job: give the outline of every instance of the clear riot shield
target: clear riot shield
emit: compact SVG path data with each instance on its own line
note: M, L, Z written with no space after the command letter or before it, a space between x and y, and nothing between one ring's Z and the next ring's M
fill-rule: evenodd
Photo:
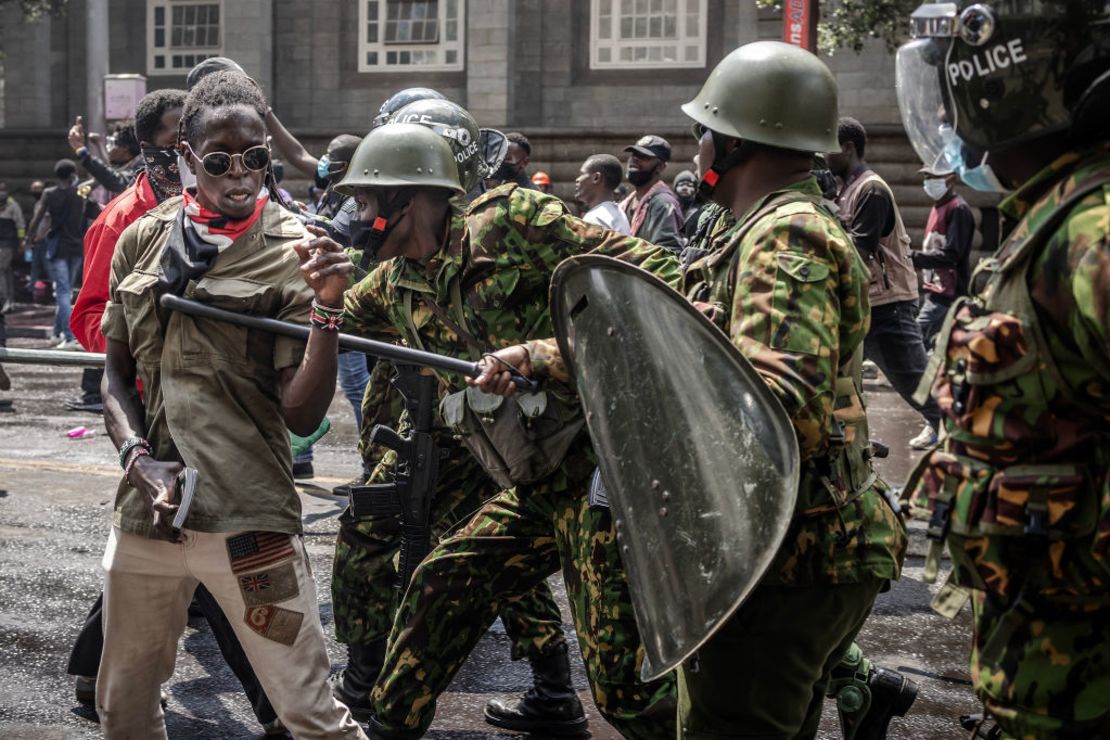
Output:
M551 292L555 332L564 358L571 366L600 461L646 657L641 674L648 681L673 669L695 652L736 610L759 581L785 536L795 505L799 474L799 455L795 432L785 411L756 372L720 330L677 293L639 268L603 256L569 258L555 271Z

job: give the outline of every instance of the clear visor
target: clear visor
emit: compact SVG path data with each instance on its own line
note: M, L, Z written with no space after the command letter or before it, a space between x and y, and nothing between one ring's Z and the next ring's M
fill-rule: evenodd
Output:
M936 166L944 158L946 142L950 141L955 128L954 107L946 105L944 86L945 63L954 41L949 38L920 38L901 46L896 55L896 91L903 124L911 143L924 165Z

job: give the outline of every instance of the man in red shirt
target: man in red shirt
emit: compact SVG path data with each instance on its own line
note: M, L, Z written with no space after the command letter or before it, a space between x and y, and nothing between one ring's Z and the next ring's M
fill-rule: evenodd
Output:
M123 231L141 216L167 198L180 194L176 145L178 124L185 95L185 91L164 89L155 91L144 97L137 110L135 125L145 166L132 184L106 206L84 235L84 280L70 318L70 327L76 338L87 351L104 352L107 343L100 330L101 319L108 297L108 285L110 266L116 242Z

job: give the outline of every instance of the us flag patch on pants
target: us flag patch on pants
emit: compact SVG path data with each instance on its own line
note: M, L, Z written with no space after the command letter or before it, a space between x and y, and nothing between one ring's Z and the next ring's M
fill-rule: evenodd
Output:
M293 556L294 551L290 534L271 532L248 532L230 537L226 541L232 572L238 574L261 568Z

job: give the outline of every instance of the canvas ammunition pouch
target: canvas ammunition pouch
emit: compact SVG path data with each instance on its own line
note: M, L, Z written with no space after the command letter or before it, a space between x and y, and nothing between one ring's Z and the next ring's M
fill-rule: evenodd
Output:
M876 483L878 477L872 466L872 452L868 434L866 411L862 401L862 344L838 377L835 386L836 393L829 437L829 447L824 455L814 458L803 464L797 511L799 516L813 516L842 508L859 497Z
M478 460L497 484L504 488L536 482L552 474L560 465L585 422L577 403L547 391L531 394L518 393L508 398L484 393L472 386L444 397L441 402L440 411L443 421Z
M444 423L479 461L494 481L503 488L540 481L556 471L586 423L580 405L574 396L546 389L534 394L518 393L508 398L484 393L473 386L442 397L439 412ZM485 346L467 328L462 306L461 291L456 278L449 286L453 317L430 299L424 303L438 319L466 343L473 359L477 359L494 348ZM423 349L412 318L412 291L404 291L403 304L411 341L419 348Z

